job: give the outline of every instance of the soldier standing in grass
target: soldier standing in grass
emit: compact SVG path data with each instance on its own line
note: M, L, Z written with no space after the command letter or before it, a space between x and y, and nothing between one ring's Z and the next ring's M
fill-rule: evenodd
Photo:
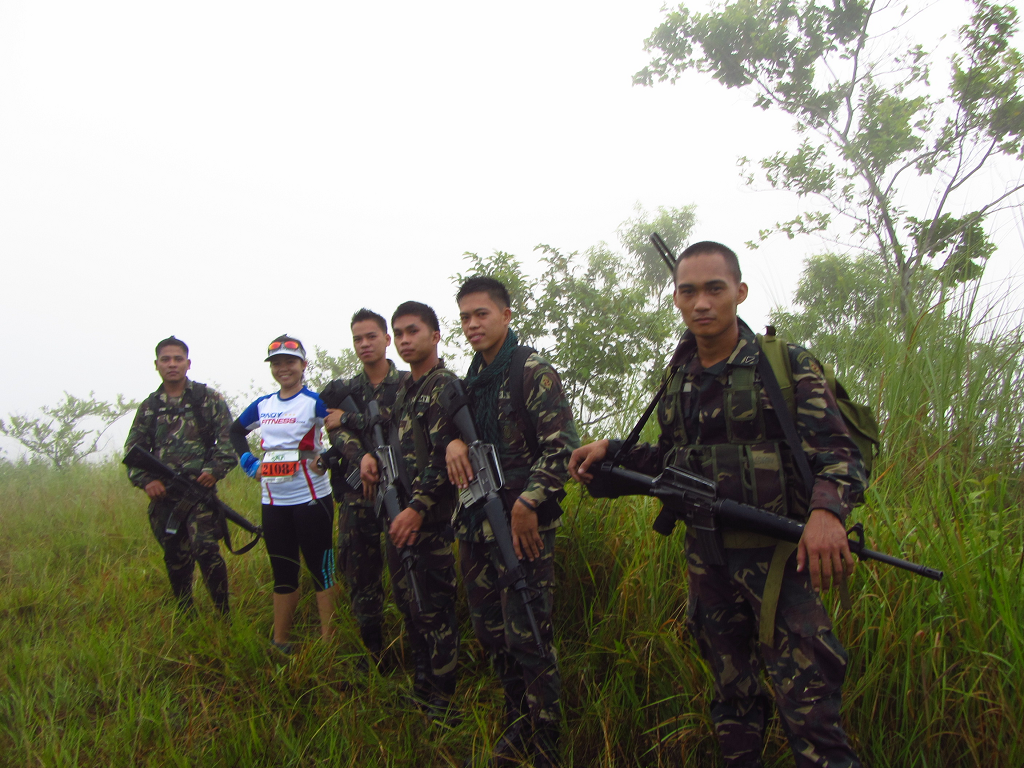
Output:
M751 330L737 316L737 306L748 296L735 253L717 242L700 242L684 250L676 267L674 297L687 329L669 364L667 388L657 411L662 434L656 445L638 445L625 457L624 467L655 475L666 465L678 466L717 481L720 496L807 522L798 546L747 532L722 531L726 566L706 564L697 554L695 532L688 529L685 540L689 585L687 623L714 678L713 720L727 767L761 766L763 734L769 715L769 699L760 681L758 654L772 683L773 693L797 766L859 767L840 722L841 689L848 659L817 593L834 581L841 582L854 566L843 523L866 483L862 462L816 360L804 349L788 345L795 390L796 430L802 445L788 446L781 420L795 417L773 410L758 361L763 355ZM616 448L605 439L575 450L570 463L571 475L585 483L594 479L590 470ZM809 465L807 483L801 480L800 464ZM793 452L802 450L807 462Z
M579 442L570 407L554 367L527 347L521 347L511 326L510 294L502 283L490 277L470 277L456 294L463 332L476 353L464 381L480 440L496 446L506 482L501 492L507 510L515 553L521 560L529 587L539 595L532 603L546 654L538 651L522 600L499 586L501 572L490 528L482 518L470 519L465 509L459 518L460 565L466 585L475 634L489 656L504 689L504 730L487 765L520 765L524 758L539 768L558 765L557 743L560 727L560 678L554 646L552 621L555 535L562 511L558 501L563 497L569 457ZM448 474L459 487L465 488L473 475L465 443L455 439L447 450Z
M126 453L138 444L175 470L193 478L204 487L211 488L238 463L229 440L231 416L224 398L214 390L187 378L190 365L187 344L172 336L157 344L155 366L163 383L139 407L125 444ZM153 533L162 548L172 590L181 611L193 611L192 586L194 564L198 562L206 586L217 609L226 616L230 607L226 565L219 548L221 522L212 511L200 505L188 510L178 509L178 500L169 497L162 481L137 468L128 468L128 476L133 485L144 490L150 499L148 514ZM168 520L176 516L175 533L167 533Z
M340 452L344 461L344 471L360 466L363 457L372 450L372 437L367 433L366 404L375 399L383 411L390 410L404 376L385 355L391 340L384 317L365 308L355 313L350 321L354 349L364 369L349 381L335 380L320 395L329 404L332 388L350 393L361 413L329 408L325 423L331 445ZM382 627L383 601L381 539L384 528L381 517L376 513L373 499L365 499L361 491L343 490L340 496L338 563L349 590L352 612L357 622L363 642L375 663L379 661L383 646ZM401 570L391 578L396 590L401 577Z
M454 565L452 519L455 495L445 469L445 449L456 433L437 399L445 385L456 377L438 356L439 324L435 312L425 304L411 301L401 304L392 316L392 327L399 354L410 367L410 374L401 383L390 414L390 434L398 465L399 495L405 507L390 525L387 552L391 571L410 642L415 669L413 698L433 721L452 725L458 718L450 703L455 692L459 639L455 608L457 586ZM422 610L414 611L412 589L400 560L400 549L411 547L415 556L415 574L423 596ZM376 457L367 453L361 461L361 476L369 493L380 479Z

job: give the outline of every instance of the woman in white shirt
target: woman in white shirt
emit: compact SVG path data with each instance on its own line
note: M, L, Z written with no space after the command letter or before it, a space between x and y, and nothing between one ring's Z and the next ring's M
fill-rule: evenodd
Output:
M299 340L283 335L270 343L267 356L273 378L282 386L279 392L260 397L245 409L231 427L232 445L239 454L242 468L251 477L260 477L262 486L262 523L264 539L274 575L274 613L273 644L286 653L291 653L290 633L299 596L300 551L315 584L322 638L333 634L332 622L336 594L334 553L332 536L334 512L330 484L321 461L321 429L328 411L319 397L304 386L304 374L307 364L304 347ZM259 460L250 453L246 434L259 428L264 459Z

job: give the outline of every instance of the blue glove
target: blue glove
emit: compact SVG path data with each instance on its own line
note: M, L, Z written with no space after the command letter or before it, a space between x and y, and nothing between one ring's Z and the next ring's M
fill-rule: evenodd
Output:
M244 472L251 478L257 478L261 464L261 461L254 456L249 452L245 452L240 458L240 465Z

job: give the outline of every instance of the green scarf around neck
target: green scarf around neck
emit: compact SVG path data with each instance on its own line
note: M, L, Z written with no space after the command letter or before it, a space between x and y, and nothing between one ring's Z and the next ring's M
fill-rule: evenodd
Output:
M500 443L501 432L498 421L498 393L512 359L513 353L518 344L518 338L515 332L509 328L506 338L496 357L489 365L485 365L482 353L476 353L470 365L464 381L473 412L475 424L480 440L496 445Z

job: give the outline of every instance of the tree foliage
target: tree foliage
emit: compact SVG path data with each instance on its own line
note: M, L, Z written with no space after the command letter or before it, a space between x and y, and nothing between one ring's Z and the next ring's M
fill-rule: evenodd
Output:
M66 392L64 401L54 406L43 406L40 410L43 416L35 418L12 414L7 422L0 418L0 433L18 441L30 452L52 462L56 469L65 471L99 450L102 436L117 420L138 407L138 402L126 400L121 394L112 402L96 400L94 392L90 392L87 398L79 398Z
M939 41L915 42L904 37L917 12L904 5L860 0L735 0L705 13L693 13L683 5L669 13L645 44L656 56L633 80L643 85L676 80L687 70L707 73L727 87L753 90L755 107L780 109L793 116L803 140L797 149L759 160L760 173L771 186L821 200L824 206L761 232L762 240L774 232L794 235L828 230L838 219L847 219L856 242L874 252L896 283L904 333L933 298L915 293L918 273L927 268L938 272L937 288L977 278L995 247L984 228L987 217L1004 207L1019 207L1017 192L1024 188L1020 172L1010 172L1003 183L991 172L996 159L1019 169L1024 155L1024 62L1010 42L1017 29L1017 12L1012 6L974 0L971 21L958 30L959 51L950 58L948 85L941 95L933 93L930 52ZM918 195L923 181L931 190Z
M319 392L331 381L338 378L350 378L362 370L362 366L353 349L344 349L338 356L332 356L324 349L314 346L305 374L305 384L311 391Z
M877 255L848 256L828 254L809 259L796 291L797 308L772 312L772 321L786 337L811 347L819 358L831 364L849 390L874 407L883 425L884 443L900 449L883 453L882 466L916 466L915 472L929 464L940 451L950 467L984 477L998 470L1019 476L1024 442L1024 402L1018 395L1024 384L1024 327L1020 323L1020 308L1013 309L1006 296L979 302L977 282L962 285L958 290L937 292L938 299L921 313L904 337L894 331L900 321L895 294Z
M652 388L652 379L657 378L678 326L678 316L665 289L671 282L668 270L654 251L643 246L650 232L657 230L671 247L679 247L686 239L694 220L692 208L661 208L653 216L638 208L635 216L618 229L625 253L615 252L602 242L582 253L565 253L551 245L538 245L543 273L532 279L513 255L498 250L488 257L468 253L469 272L452 277L457 286L470 275L487 274L505 282L513 301L513 325L522 342L533 346L558 369L580 427L588 431L620 431L634 420ZM455 330L448 341L462 334Z

